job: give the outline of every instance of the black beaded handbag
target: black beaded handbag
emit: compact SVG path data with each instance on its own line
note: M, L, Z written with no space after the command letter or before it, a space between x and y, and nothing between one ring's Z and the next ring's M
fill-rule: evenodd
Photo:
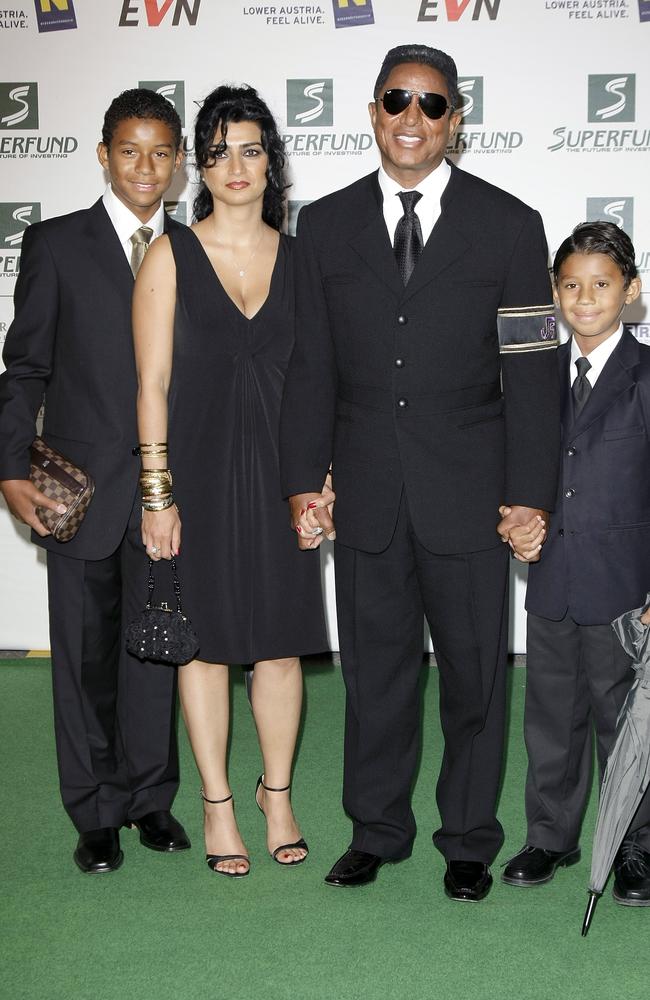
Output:
M154 563L150 558L149 563L148 592L148 600L143 612L126 627L126 650L139 659L157 661L177 665L186 664L194 658L199 648L199 640L190 621L182 612L180 587L175 560L171 559L171 568L176 604L176 611L169 607L167 603L153 604L154 578Z

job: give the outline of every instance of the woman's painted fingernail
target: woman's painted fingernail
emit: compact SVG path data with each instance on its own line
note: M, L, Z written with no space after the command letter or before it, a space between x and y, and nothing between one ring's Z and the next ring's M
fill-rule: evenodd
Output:
M302 534L302 529L300 525L297 525L295 529L297 533Z
M317 501L313 501L308 504L308 508L309 510L313 509L317 507Z

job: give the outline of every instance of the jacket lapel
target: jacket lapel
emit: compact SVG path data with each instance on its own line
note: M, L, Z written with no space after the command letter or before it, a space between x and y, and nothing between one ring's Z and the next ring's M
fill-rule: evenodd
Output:
M87 224L88 251L105 273L108 280L114 282L122 296L126 295L129 302L132 293L134 280L128 261L113 225L104 207L103 203L100 198L88 211Z
M359 219L355 234L349 242L350 246L372 272L383 288L387 287L398 297L402 296L404 289L386 227L382 207L382 198L376 172L367 178L365 188L361 190L359 209Z
M621 394L635 384L636 380L633 370L639 361L639 344L631 333L624 332L619 344L607 362L594 387L584 407L572 426L572 435L582 434L611 407Z

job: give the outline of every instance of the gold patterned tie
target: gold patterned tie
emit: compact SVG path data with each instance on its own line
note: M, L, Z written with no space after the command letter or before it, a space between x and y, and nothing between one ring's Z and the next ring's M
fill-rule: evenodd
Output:
M130 263L134 278L136 276L148 249L151 238L153 234L153 229L147 226L140 226L130 238L132 249Z

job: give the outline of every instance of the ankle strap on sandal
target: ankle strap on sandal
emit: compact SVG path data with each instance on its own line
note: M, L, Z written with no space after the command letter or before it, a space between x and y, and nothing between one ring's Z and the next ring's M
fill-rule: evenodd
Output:
M263 779L261 777L260 782L261 786L267 791L276 792L281 792L288 791L291 787L291 783L281 788L276 788L268 786L264 783Z
M200 788L200 793L202 800L211 804L220 804L229 801L233 798L233 793L224 798L216 800L211 800L205 796L203 787Z

